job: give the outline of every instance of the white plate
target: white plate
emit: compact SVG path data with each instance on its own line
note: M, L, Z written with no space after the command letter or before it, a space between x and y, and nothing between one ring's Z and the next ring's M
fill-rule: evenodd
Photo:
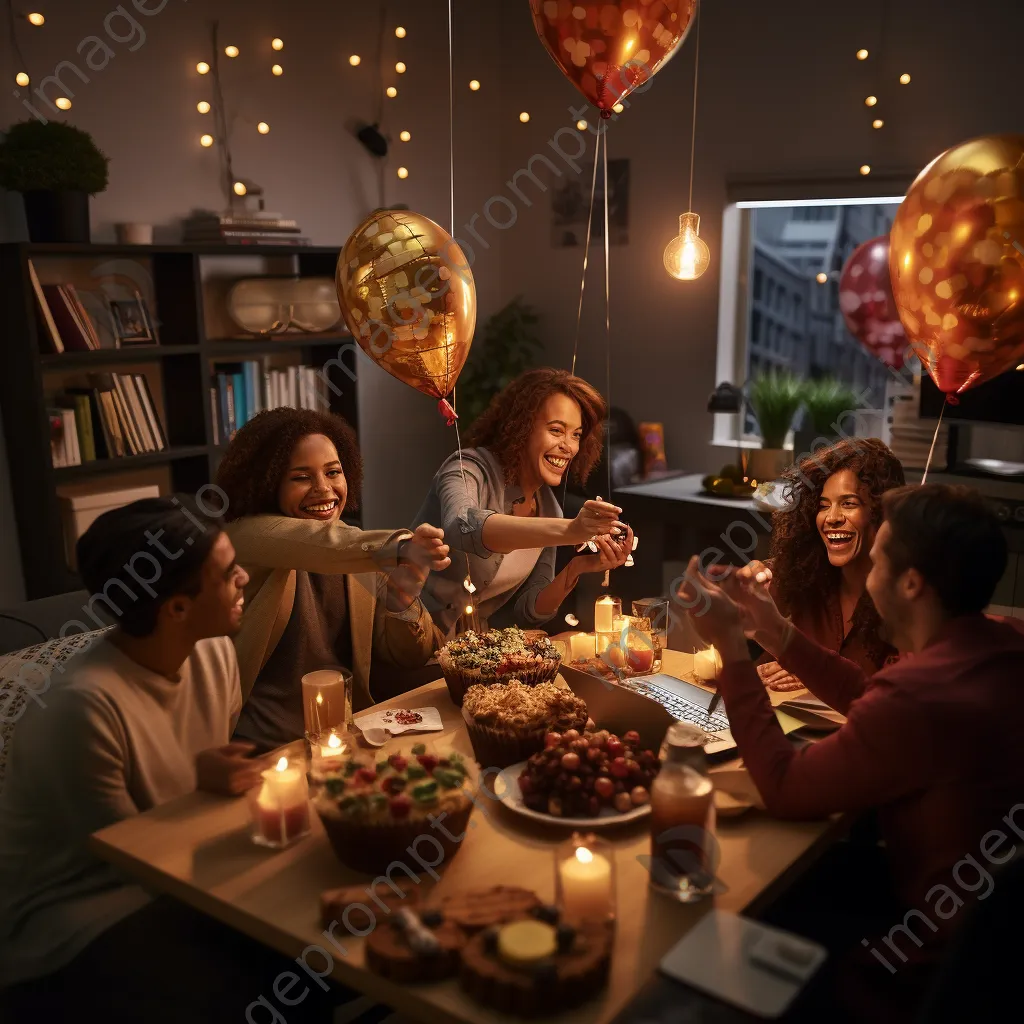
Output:
M560 817L535 811L526 806L517 779L528 763L524 761L504 769L495 779L494 786L496 795L506 807L518 814L554 826L571 826L592 828L618 825L639 819L650 813L650 805L646 804L632 808L629 812L620 813L608 808L603 808L598 817Z

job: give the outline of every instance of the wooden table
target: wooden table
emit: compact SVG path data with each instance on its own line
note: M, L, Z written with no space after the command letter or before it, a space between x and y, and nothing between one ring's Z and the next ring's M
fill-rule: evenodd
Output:
M249 841L247 803L195 793L98 832L92 839L94 852L154 890L165 892L292 958L312 944L331 950L319 924L318 895L327 888L370 881L337 862L314 814L313 834L285 851L273 852L256 847ZM752 811L718 823L721 861L717 871L723 891L697 905L684 906L649 891L647 871L637 858L650 850L646 820L603 833L616 847L618 923L610 985L583 1007L550 1019L559 1023L609 1021L654 972L661 957L711 907L754 912L803 871L840 834L837 822L790 823L773 820L762 812ZM501 883L532 887L546 902L554 899L554 845L569 834L568 828L550 828L519 818L488 795L480 797L466 839L436 886L441 894ZM347 936L340 924L335 933L347 948L347 956L334 950L332 977L421 1021L490 1024L515 1019L484 1009L463 994L454 980L422 986L396 986L364 969L362 940ZM433 742L473 755L459 710L451 704L443 680L421 687L379 706L438 707L445 730L425 737ZM310 970L326 970L326 960L316 952L309 954ZM672 671L674 652L666 652L666 670ZM262 993L273 1002L271 977Z

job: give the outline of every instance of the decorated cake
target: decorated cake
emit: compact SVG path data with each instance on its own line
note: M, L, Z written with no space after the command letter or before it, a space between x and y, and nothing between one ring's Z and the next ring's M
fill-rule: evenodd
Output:
M459 851L458 837L464 836L472 808L477 766L457 752L430 753L424 744L416 744L406 753L396 753L373 760L371 755L358 750L331 771L311 775L314 792L313 802L338 859L355 870L376 874L395 860L404 862L410 858L409 848L418 836L430 836L442 847L445 863ZM443 828L431 824L431 819L442 821Z
M570 730L560 733L553 731L546 736L544 749L531 755L518 780L524 803L529 809L559 817L596 817L604 813L624 813L649 803L651 785L660 768L659 758L652 750L642 748L639 733L629 730L620 737L605 730L587 731Z
M532 754L544 748L545 736L551 731L562 732L571 729L583 730L588 720L587 705L568 688L551 682L530 686L515 678L507 682L488 686L474 685L466 691L463 707L463 714L477 761L489 768L503 768L527 759Z
M531 914L487 928L469 939L461 953L460 985L467 993L482 1004L500 1011L530 1017L546 1016L580 1005L594 996L608 981L614 930L608 923L584 921L574 926L561 921L557 907L538 906Z
M546 636L532 632L528 634L515 627L479 633L470 630L450 642L438 652L438 663L443 673L453 702L458 706L462 705L465 692L471 686L479 684L486 685L517 679L524 685L534 685L553 680L557 674L561 663L560 653Z

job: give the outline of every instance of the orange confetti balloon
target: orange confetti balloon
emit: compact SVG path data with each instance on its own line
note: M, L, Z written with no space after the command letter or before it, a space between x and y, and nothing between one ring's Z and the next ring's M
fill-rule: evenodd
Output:
M980 384L1016 366L1024 357L1024 136L1004 135L983 137L955 146L932 161L915 180L897 213L890 234L890 272L896 305L912 348L940 390L955 394Z
M609 115L613 107L660 70L679 49L695 17L699 0L535 0L529 0L535 28L545 47L567 78L577 87L587 100Z

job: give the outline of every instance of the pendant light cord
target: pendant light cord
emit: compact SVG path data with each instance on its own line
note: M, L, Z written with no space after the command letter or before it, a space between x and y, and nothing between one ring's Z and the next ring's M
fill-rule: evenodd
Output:
M692 120L691 143L691 157L690 170L688 211L692 210L692 200L693 188L697 108L699 72L700 22L701 5L698 1L696 16L696 37Z

